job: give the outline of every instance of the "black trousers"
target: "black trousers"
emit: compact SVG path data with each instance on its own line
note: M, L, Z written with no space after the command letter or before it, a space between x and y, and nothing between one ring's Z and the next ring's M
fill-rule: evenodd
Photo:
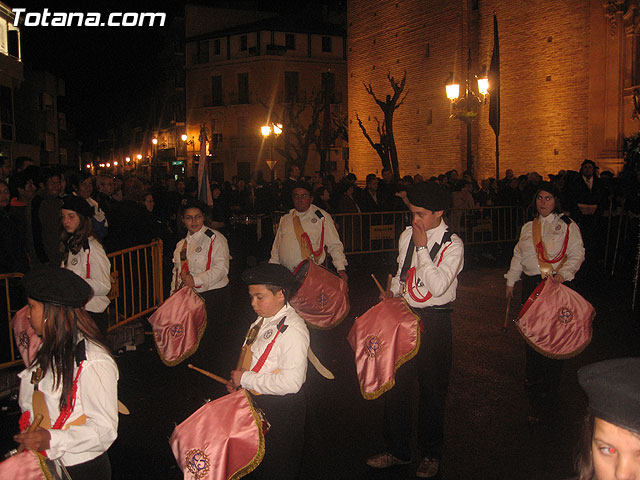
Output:
M525 387L534 415L541 417L548 417L552 412L557 400L558 391L562 374L564 360L554 359L543 356L526 343L525 346ZM542 280L540 275L535 276L523 276L522 293L522 304L529 297L535 288ZM564 285L568 285L567 281Z
M107 451L92 460L74 466L66 467L69 474L73 480L111 480L111 467Z
M415 398L415 382L418 381L418 448L422 457L440 458L444 436L444 421L445 407L452 361L452 334L450 310L425 310L414 310L419 314L424 325L419 352L415 357L398 369L395 378L395 386L385 394L384 423L384 438L389 453L403 460L409 460L411 456L410 444L412 432L412 420Z
M224 317L228 314L229 294L229 285L222 288L207 291L199 294L204 300L207 317L207 325L197 350L192 357L191 362L200 367L210 371L214 371L218 370L216 363L217 356L213 354L220 350L224 340L220 336L220 324L225 321Z
M265 455L261 463L255 471L251 474L250 478L269 480L286 480L298 478L303 451L306 408L306 400L302 388L299 392L282 396L274 395L263 395L253 396L254 405L262 410L271 426L265 436Z

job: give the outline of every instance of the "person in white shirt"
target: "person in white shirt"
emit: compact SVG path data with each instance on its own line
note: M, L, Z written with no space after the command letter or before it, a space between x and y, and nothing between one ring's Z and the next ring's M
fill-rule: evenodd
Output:
M330 214L322 209L312 204L313 199L312 190L307 184L299 182L294 187L292 191L293 202L295 208L281 218L276 237L273 244L269 263L278 263L293 271L304 260L308 258L320 265L325 261L327 251L331 258L334 266L339 274L344 280L348 281L346 270L347 261L344 252L344 248ZM296 224L299 220L300 234L296 230Z
M27 317L36 335L42 338L42 344L32 364L19 374L20 380L19 403L23 413L20 419L20 433L13 439L27 449L44 452L55 465L59 478L68 478L61 473L63 466L74 480L110 480L111 470L107 450L117 437L118 417L117 385L118 373L116 363L100 340L100 332L83 307L92 294L91 287L78 276L68 270L53 266L46 266L26 274L23 280L28 301ZM39 428L29 432L28 428L38 413L44 416Z
M194 363L203 364L208 367L215 368L210 363L211 359L208 351L216 346L212 343L216 340L214 320L218 319L228 311L228 277L230 256L227 240L220 232L205 226L205 216L208 208L198 200L188 199L182 211L181 218L187 230L187 236L178 242L173 255L173 266L171 289L171 295L184 286L192 287L204 299L207 317L207 328L194 358Z
M409 208L413 216L412 225L401 234L399 242L398 271L391 283L391 291L380 298L402 296L420 319L422 332L418 354L396 371L394 387L385 394L384 431L386 451L367 459L367 465L379 469L410 462L411 456L410 446L412 429L413 396L413 386L417 377L419 388L418 446L422 459L416 473L420 478L431 478L438 474L444 435L444 417L452 357L452 340L451 317L452 303L456 298L457 278L464 265L464 247L460 238L450 232L442 217L444 213L451 205L451 193L447 188L434 182L419 182L408 193Z
M514 251L509 270L504 276L506 280L506 298L512 298L515 283L524 275L522 282L522 303L524 304L535 288L545 277L550 276L552 281L566 284L573 280L585 258L585 252L580 230L577 224L562 213L559 197L560 193L554 185L548 182L542 182L533 199L537 214L535 220L528 222L522 227L519 239ZM555 401L562 371L563 361L548 358L540 354L526 343L526 375L525 385L533 410L529 416L529 423L535 424L548 419ZM535 225L540 225L540 232L543 250L534 245Z
M68 195L63 198L61 213L61 241L60 246L63 259L61 266L72 271L87 282L93 290L93 294L85 308L104 335L107 331L108 325L108 317L106 311L110 301L107 295L111 288L111 281L110 276L111 264L100 242L93 234L92 218L94 213L93 209L83 198L73 195Z
M252 306L259 318L252 323L247 339L256 338L250 345L250 359L246 370L242 368L231 371L229 388L230 392L237 388L245 388L258 394L253 398L257 406L262 409L271 425L265 436L266 446L264 459L254 474L257 478L272 479L297 479L302 456L306 403L302 387L306 379L307 355L310 340L308 330L304 321L288 303L297 290L298 284L293 274L281 265L266 263L243 272L242 278L248 286ZM246 339L245 346L251 341Z

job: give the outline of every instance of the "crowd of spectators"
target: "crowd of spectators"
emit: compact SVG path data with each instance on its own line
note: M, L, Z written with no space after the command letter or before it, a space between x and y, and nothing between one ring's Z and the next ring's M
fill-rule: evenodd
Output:
M14 170L5 159L0 160L0 223L2 227L0 242L0 272L25 272L35 264L61 264L60 215L61 197L66 194L78 195L86 200L95 212L92 221L93 231L108 253L162 238L169 252L184 233L179 217L180 208L188 198L198 196L196 178L175 178L168 175L153 180L135 175L91 174L85 171L67 170L57 167L38 167L27 157L16 158ZM470 172L457 173L456 169L427 179L418 174L395 179L389 169L383 169L380 178L374 173L367 175L363 185L352 172L337 180L333 174L302 177L299 168L295 165L287 169L286 179L267 182L260 171L251 180L233 176L232 182L212 183L213 206L210 213L210 226L227 234L235 219L263 215L268 217L273 211L287 211L292 208L291 191L296 181L307 180L314 192L314 203L332 214L407 210L402 192L414 184L423 181L435 181L452 189L454 210L496 206L510 206L529 207L534 193L543 177L535 172L517 176L509 168L502 179L488 178L477 181ZM597 221L586 221L600 216L610 208L615 209L624 204L624 209L640 214L640 175L629 169L616 178L609 172L598 173L597 165L586 160L579 171L562 170L548 178L563 194L563 207L580 225L584 235L596 235L601 227Z

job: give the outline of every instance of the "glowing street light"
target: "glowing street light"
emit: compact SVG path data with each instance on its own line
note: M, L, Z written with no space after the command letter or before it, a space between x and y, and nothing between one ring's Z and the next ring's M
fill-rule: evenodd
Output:
M181 136L181 140L184 142L186 142L188 138L187 134L182 134Z
M131 159L128 155L126 158L125 156L125 162L128 163L132 160Z
M155 137L151 139L152 143L154 146L157 145L158 141L159 140Z
M142 159L142 155L141 154L137 154L136 156L137 160L141 160Z

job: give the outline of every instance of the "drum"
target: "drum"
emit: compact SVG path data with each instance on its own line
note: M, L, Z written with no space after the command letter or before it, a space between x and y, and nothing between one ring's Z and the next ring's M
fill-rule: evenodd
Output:
M11 321L15 340L15 342L26 367L29 367L33 361L42 342L41 338L37 335L31 326L27 316L28 306L25 306L16 312Z
M49 480L53 478L52 474L45 463L45 457L38 453L30 450L26 450L10 457L0 463L0 478L5 479L36 480Z
M350 310L347 283L339 276L309 260L305 260L296 267L293 273L301 284L296 294L290 302L299 315L312 327L319 329L330 329L340 324L348 314Z
M158 353L163 363L168 366L175 366L193 354L197 349L207 324L207 319L204 301L193 288L185 286L169 297L149 318L149 323L151 324Z
M264 457L265 445L261 414L253 406L249 393L245 390L241 389L204 405L174 429L169 441L171 448L185 479L205 480L218 480L239 479L253 471L260 463Z
M420 321L418 316L413 313L403 298L396 297L382 301L357 318L347 338L355 354L356 367L362 395L365 399L376 399L395 385L394 375L398 368L415 356L418 352L420 345Z
M592 334L592 322L596 312L593 306L575 291L560 283L555 283L550 278L539 284L525 303L518 316L514 321L522 335L532 348L547 357L557 359L571 358L579 354L590 343Z

